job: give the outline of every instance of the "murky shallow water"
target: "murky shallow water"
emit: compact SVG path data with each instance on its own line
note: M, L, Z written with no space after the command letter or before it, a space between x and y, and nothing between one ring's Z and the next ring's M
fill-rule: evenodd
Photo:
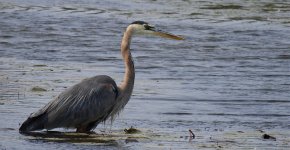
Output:
M91 0L71 1L1 0L0 5L0 87L0 121L0 149L91 149L95 148L112 149L214 149L218 148L227 149L287 149L290 145L290 68L290 44L289 40L290 30L290 3L285 1L278 1L274 3L267 1L260 2L239 0L235 1L197 1L131 1L121 2L113 0L108 0L100 2ZM99 125L95 131L100 132L105 130L107 134L122 133L123 129L133 126L143 131L146 140L137 138L137 142L126 142L126 138L117 138L114 142L106 143L88 140L88 142L66 141L58 142L54 140L21 135L18 133L19 123L23 122L30 113L40 108L66 88L75 84L88 77L101 74L107 74L114 78L119 84L122 79L124 70L119 50L119 46L122 34L127 25L136 20L144 20L173 33L185 36L187 40L180 42L154 38L134 38L132 46L136 69L136 82L133 96L123 112L113 125ZM262 131L276 137L276 141L262 139ZM37 85L47 90L43 92L34 92L30 90ZM192 129L197 138L190 141L188 129Z

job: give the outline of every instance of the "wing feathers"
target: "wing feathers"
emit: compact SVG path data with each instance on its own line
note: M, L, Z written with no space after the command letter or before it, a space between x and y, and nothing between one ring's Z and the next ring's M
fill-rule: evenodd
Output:
M107 76L97 76L92 78L86 79L63 92L54 100L49 103L37 112L31 115L21 126L20 130L30 131L44 129L49 129L61 127L70 128L75 128L81 125L88 124L92 122L99 122L103 121L108 118L108 115L114 106L116 102L116 98L118 93L116 84L113 79ZM43 119L43 116L46 116L46 119ZM33 126L38 126L37 128L33 128ZM40 127L39 122L42 122Z

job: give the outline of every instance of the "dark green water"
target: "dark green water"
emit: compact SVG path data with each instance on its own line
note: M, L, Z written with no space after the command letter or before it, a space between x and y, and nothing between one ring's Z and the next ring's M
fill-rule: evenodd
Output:
M225 1L162 1L130 0L123 2L115 0L98 1L90 0L75 1L17 0L0 0L0 149L166 149L288 149L290 145L290 35L290 1L251 1L245 0ZM137 142L129 142L123 138L117 138L111 143L88 140L84 142L76 140L60 141L39 137L25 136L18 133L19 124L23 122L31 113L39 109L65 89L79 82L85 78L103 74L111 75L119 84L123 77L124 69L119 50L122 34L127 25L136 20L143 20L155 25L163 30L184 36L186 41L179 42L163 39L138 37L134 38L131 46L136 68L136 80L133 95L122 113L113 124L100 125L94 130L98 133L105 130L107 134L122 133L123 129L133 126L143 131L149 138L145 140L137 138ZM261 137L265 133L275 136L277 140L266 140ZM196 139L188 139L188 128L196 134ZM40 87L46 90L41 92L32 91L32 87ZM59 130L65 132L69 130Z

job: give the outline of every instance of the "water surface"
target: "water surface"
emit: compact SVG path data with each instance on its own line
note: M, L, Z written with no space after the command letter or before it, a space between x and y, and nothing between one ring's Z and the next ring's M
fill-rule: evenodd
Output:
M290 30L290 3L286 1L252 1L240 0L230 1L226 0L214 1L159 1L142 0L138 1L130 0L123 2L115 0L98 1L90 0L75 1L17 0L0 0L0 117L0 149L91 149L95 148L114 149L213 149L221 148L226 149L287 149L290 145L290 68L290 44L289 40ZM99 125L95 131L109 134L118 133L123 134L123 130L132 126L140 129L149 140L137 138L137 142L129 142L122 136L109 143L88 140L87 142L69 141L60 142L39 137L25 136L18 133L19 124L23 122L31 113L37 110L58 95L62 91L88 77L102 74L111 75L119 84L123 78L124 68L119 49L122 33L128 24L137 20L143 20L149 22L166 31L185 36L186 40L182 42L156 38L148 38L140 37L134 38L131 46L136 68L136 80L133 95L127 106L111 127L109 123ZM274 136L277 140L266 140L261 137L265 133ZM196 135L196 139L188 139L190 128ZM40 87L46 90L42 92L31 91L32 87Z

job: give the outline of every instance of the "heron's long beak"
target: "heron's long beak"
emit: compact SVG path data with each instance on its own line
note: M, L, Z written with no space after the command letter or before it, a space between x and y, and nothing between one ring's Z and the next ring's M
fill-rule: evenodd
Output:
M158 36L171 39L178 40L185 40L183 37L175 35L161 31L153 31L153 34Z

